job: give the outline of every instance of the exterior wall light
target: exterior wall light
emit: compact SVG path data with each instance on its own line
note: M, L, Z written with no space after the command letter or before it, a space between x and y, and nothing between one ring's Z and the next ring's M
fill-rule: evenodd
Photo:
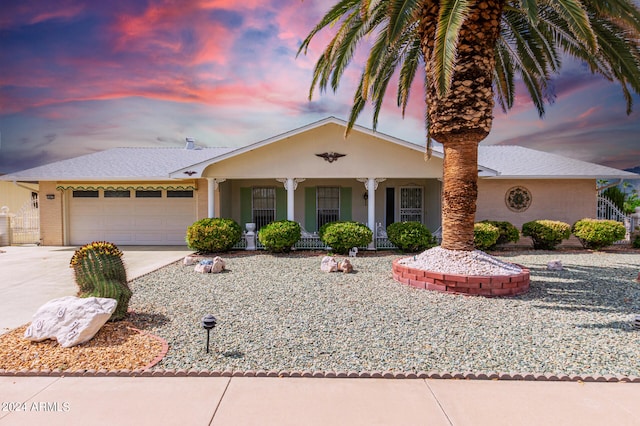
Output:
M55 199L55 194L46 194L46 199L51 200Z

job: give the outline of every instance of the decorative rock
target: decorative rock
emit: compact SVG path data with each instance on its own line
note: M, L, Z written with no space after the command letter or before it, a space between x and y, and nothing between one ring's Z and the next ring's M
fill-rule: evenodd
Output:
M212 259L202 259L194 268L195 272L202 273L219 273L225 270L226 264L224 260L221 257L217 256Z
M338 270L343 272L344 273L350 273L353 271L353 267L349 259L346 258L341 260L338 263Z
M197 259L195 256L187 255L189 256L185 256L183 260L183 265L186 266L191 266L197 263Z
M226 264L224 260L221 257L217 256L213 259L213 261L211 269L211 273L219 273L225 270Z
M561 261L559 260L553 260L547 263L547 270L554 271L561 271L563 270L563 266Z
M25 331L24 337L29 340L38 342L48 339L55 339L63 347L69 347L86 342L92 338L107 321L115 310L117 303L116 299L94 297L82 298L69 296L51 300L40 307L33 317L32 323Z
M332 257L330 256L324 256L322 259L320 269L325 272L336 272L338 269L338 264L336 260Z
M211 272L212 264L208 263L202 263L206 261L203 260L195 266L194 271L200 273L209 273Z
M358 249L359 248L355 247L349 250L349 257L356 257L358 252ZM639 276L640 278L640 273Z

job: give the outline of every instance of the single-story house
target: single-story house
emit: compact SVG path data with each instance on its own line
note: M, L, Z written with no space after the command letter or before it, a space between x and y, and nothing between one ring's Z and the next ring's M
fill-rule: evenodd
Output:
M247 223L255 223L258 228L274 220L287 219L298 221L307 233L313 233L324 223L337 220L356 220L377 231L396 221L420 221L434 233L440 229L443 153L435 149L431 158L426 161L423 146L357 126L345 140L345 121L331 117L241 148L199 148L188 138L185 148L115 148L41 166L0 177L5 180L39 182L40 192L41 244L46 245L79 245L96 240L107 240L119 245L168 245L185 244L186 228L198 219L209 217L233 218L244 228ZM518 227L532 219L553 219L572 223L584 217L596 217L598 179L638 178L636 174L517 146L480 146L479 151L479 192L476 220L506 220Z

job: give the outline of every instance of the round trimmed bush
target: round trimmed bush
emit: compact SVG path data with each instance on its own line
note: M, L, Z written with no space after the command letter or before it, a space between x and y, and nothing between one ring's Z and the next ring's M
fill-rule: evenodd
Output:
M232 219L222 218L205 218L197 221L188 227L185 239L189 248L198 252L205 253L225 252L230 250L235 244L239 242L242 236L242 231L240 225Z
M424 250L433 247L437 245L437 240L425 226L419 222L413 221L407 221L405 222L396 222L389 225L386 229L389 241L401 250L407 252L414 252Z
M372 231L365 225L357 222L349 221L339 221L326 224L321 227L319 231L319 236L322 242L331 247L332 251L339 254L347 254L349 250L354 247L364 247L371 243L373 235Z
M571 226L565 222L548 220L538 220L529 222L523 224L522 229L522 235L532 237L534 249L553 250L564 240L569 238L571 234Z
M272 252L289 252L294 244L300 240L301 236L301 227L297 222L288 220L282 220L278 221L272 222L261 228L258 233L258 238L261 244L264 245L266 249Z
M572 226L572 232L580 241L585 248L597 250L611 245L616 241L623 239L626 233L626 228L622 223L611 220L601 220L585 218L578 221Z
M474 245L477 249L482 250L486 250L496 245L496 241L497 242L500 235L500 229L492 224L484 222L479 222L474 224Z
M494 221L484 220L479 223L488 223L498 228L499 232L499 236L495 244L495 245L499 245L506 244L510 242L517 243L520 237L520 232L514 225L507 221Z

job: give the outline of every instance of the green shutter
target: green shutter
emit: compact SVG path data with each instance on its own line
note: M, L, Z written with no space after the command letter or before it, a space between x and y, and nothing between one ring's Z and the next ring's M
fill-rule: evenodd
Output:
M304 227L307 232L312 232L317 231L316 212L316 187L305 187L305 220Z
M348 221L352 220L352 187L340 187L340 221Z
M275 216L276 220L282 220L287 219L287 195L285 189L282 187L276 187L276 209Z
M243 230L246 224L252 222L252 188L248 187L241 187L240 190L240 210L241 208L240 216L241 222L240 224Z

